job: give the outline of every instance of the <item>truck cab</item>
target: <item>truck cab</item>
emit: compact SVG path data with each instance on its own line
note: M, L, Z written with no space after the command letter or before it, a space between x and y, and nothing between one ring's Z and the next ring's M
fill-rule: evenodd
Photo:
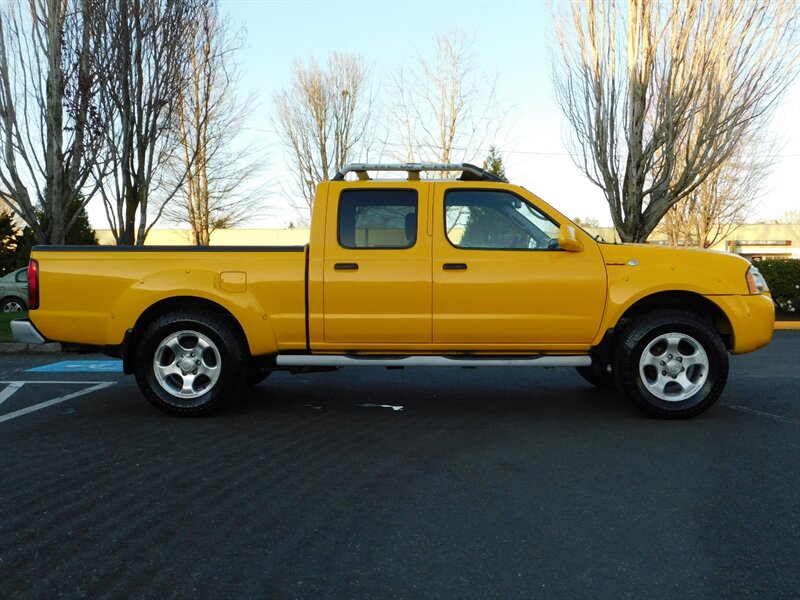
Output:
M324 352L353 350L398 352L407 351L478 353L588 350L600 327L606 300L606 270L597 244L565 217L522 188L487 177L479 180L413 180L388 183L384 180L333 181L320 184L311 222L325 227L312 227L309 280L311 350ZM564 224L564 239L573 242L568 250L560 243Z

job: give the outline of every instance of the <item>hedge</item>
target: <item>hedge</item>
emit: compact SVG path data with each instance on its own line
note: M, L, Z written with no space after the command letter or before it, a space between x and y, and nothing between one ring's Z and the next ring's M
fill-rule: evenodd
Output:
M755 264L766 280L774 299L783 310L792 313L800 312L800 259L770 259L759 261Z

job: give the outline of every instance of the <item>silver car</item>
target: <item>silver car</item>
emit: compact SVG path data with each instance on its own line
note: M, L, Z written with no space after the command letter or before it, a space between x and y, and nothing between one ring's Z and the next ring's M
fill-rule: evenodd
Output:
M27 268L23 268L14 271L0 278L0 312L7 313L24 311L28 311L27 301L28 289L27 272Z

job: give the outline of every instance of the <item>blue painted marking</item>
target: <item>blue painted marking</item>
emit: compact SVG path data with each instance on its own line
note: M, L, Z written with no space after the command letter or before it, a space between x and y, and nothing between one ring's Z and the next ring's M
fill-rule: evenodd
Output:
M39 372L62 373L74 372L75 373L84 373L89 372L96 373L100 372L107 373L122 373L122 360L72 360L70 361L62 361L26 370L26 372Z

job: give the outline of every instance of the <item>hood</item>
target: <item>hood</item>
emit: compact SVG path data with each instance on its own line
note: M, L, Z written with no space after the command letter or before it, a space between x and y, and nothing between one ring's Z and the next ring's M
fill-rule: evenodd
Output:
M616 270L621 269L630 275L637 274L647 274L648 279L680 285L683 289L690 290L709 295L720 294L749 294L745 276L750 264L744 257L724 252L643 244L598 244L610 275Z

